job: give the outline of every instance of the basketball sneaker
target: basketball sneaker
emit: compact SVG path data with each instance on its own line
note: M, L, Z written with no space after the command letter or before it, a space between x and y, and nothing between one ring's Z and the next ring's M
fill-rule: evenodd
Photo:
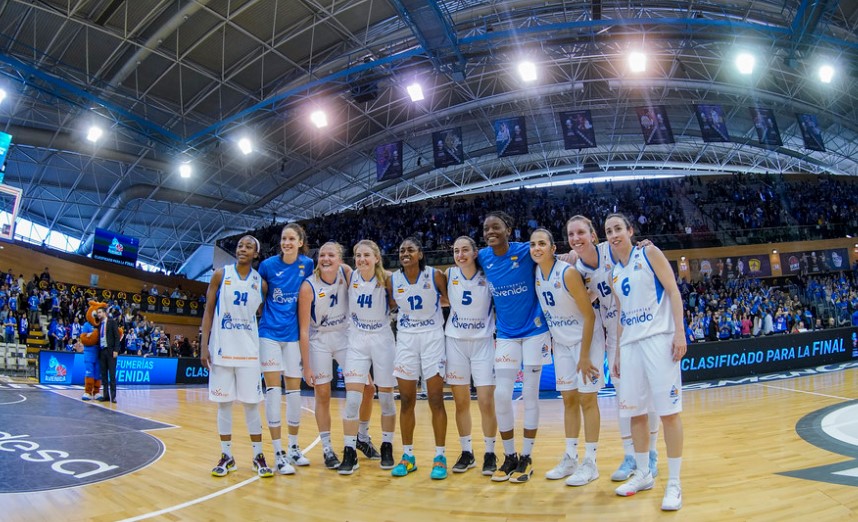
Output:
M80 398L84 401L89 401L93 400L93 396L91 394L87 393L86 393Z
M290 463L296 466L310 466L310 461L303 454L300 449L298 445L292 445L289 450L288 454L288 458Z
M462 473L476 466L475 458L472 452L463 451L458 459L454 465L453 464L452 471L455 473Z
M635 470L633 471L629 480L615 489L615 493L619 496L631 496L641 491L652 489L654 485L654 481L651 474L648 472L644 475L640 470Z
M446 479L448 474L447 469L447 463L445 455L437 455L433 461L433 467L430 474L431 479L436 480L441 480Z
M296 470L291 463L289 457L285 451L281 451L276 453L275 458L276 466L278 473L284 475L288 475L295 474Z
M365 441L358 440L356 444L356 448L362 452L368 459L373 460L377 460L381 459L381 455L375 447L372 442L371 438L369 438Z
M682 508L682 495L680 483L678 480L668 480L666 489L661 506L662 511L676 511Z
M611 476L611 481L621 482L627 480L636 468L636 462L633 455L625 455L624 460L615 472Z
M391 475L395 477L402 477L408 474L417 470L416 460L414 456L409 456L404 453L399 463L391 470Z
M583 486L599 478L599 473L594 461L589 458L585 458L574 473L566 479L565 484L571 486Z
M325 467L330 470L334 470L338 469L340 465L340 461L339 459L333 450L325 450L323 453Z
M497 456L492 452L490 453L488 452L484 454L484 459L482 469L482 475L487 476L492 476L497 470Z
M237 468L235 460L232 456L228 456L224 453L222 453L219 461L216 466L212 469L211 476L221 477L226 476L230 472L236 471Z
M356 451L353 447L346 446L343 451L343 459L338 468L338 474L343 475L350 475L359 468L359 465Z
M260 453L253 459L253 469L257 472L258 476L262 478L266 478L273 477L274 472L267 464L265 459L264 454Z
M388 442L383 442L381 446L380 459L380 468L386 470L394 468L393 448L392 443Z
M578 466L577 458L573 459L569 454L564 452L560 462L545 474L546 478L550 480L557 480L565 478L574 474Z
M507 454L502 465L492 475L492 481L499 482L503 482L509 480L510 476L516 469L518 465L518 455L515 453L511 454Z
M530 455L520 455L517 468L510 474L509 479L510 483L525 483L529 481L533 474L533 469L532 460Z
M658 461L658 454L657 450L649 450L649 469L652 476L655 479L658 475L658 471L657 467Z

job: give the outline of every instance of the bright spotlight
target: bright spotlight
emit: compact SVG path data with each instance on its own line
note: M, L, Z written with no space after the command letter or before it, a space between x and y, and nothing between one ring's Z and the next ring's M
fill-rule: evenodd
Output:
M96 126L91 126L88 131L86 138L89 142L96 143L103 135L103 131L100 127Z
M636 51L630 53L628 57L628 61L629 67L631 71L637 73L644 72L646 69L647 56L641 52Z
M2 103L5 99L7 96L7 94L5 90L4 89L0 89L0 103Z
M406 87L412 101L415 102L420 101L424 99L424 95L422 89L422 87L416 82Z
M179 170L180 176L183 178L188 178L191 176L192 172L192 168L190 164L188 163L184 163L180 165Z
M245 155L249 155L253 151L253 147L252 143L249 139L245 137L246 138L241 138L238 142L238 146L241 152Z
M310 117L311 121L316 127L320 129L328 126L328 122L325 111L320 110L312 112Z
M827 84L831 82L835 73L834 68L830 65L821 65L818 71L818 75L821 82Z
M527 61L523 61L518 66L518 71L522 81L527 82L531 82L537 80L537 73L536 66L533 62Z
M744 75L748 75L753 72L755 67L756 61L754 56L748 53L743 52L738 55L736 59L736 66L739 72Z

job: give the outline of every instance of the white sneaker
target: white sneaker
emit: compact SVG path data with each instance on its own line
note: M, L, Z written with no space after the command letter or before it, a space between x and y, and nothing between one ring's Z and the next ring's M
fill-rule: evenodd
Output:
M636 462L633 455L625 455L623 461L616 471L611 475L611 481L622 482L628 479L633 471L636 469Z
M285 451L277 452L275 458L276 460L276 465L278 473L285 475L295 474L296 470L291 464L289 459Z
M566 479L565 483L569 486L583 486L599 478L599 473L594 461L586 457L574 473Z
M289 450L288 454L288 458L291 464L298 466L310 466L310 461L303 454L300 449L297 445L293 445Z
M619 496L631 496L641 491L652 489L654 485L654 481L650 473L643 474L640 470L633 471L629 480L615 489L615 493Z
M678 511L682 506L682 495L680 483L678 480L668 480L666 489L661 506L662 511Z
M89 401L93 400L93 396L92 395L88 393L84 393L82 396L82 400L85 401Z
M578 463L577 458L574 459L564 452L563 456L560 463L546 473L546 478L550 480L558 480L569 476L575 473Z

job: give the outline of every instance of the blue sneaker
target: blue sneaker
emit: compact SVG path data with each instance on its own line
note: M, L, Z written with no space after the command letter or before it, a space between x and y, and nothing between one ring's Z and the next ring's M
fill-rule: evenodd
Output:
M391 471L391 475L395 477L401 477L406 475L417 470L416 460L414 456L410 456L403 454L400 463L395 466Z
M433 463L433 467L430 475L431 479L436 480L441 480L447 478L447 463L445 455L439 455L434 458Z
M649 450L649 464L650 472L653 478L656 478L658 475L658 471L657 467L658 461L658 454L657 450Z
M614 481L621 482L626 480L630 477L632 472L636 469L636 462L633 455L626 455L623 461L619 467L611 476L611 480Z

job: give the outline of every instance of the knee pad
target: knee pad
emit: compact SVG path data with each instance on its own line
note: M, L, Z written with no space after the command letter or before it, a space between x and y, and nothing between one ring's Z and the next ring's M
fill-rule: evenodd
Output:
M281 387L270 387L266 389L265 396L265 410L267 423L269 428L281 427Z
M524 429L537 429L539 420L539 386L541 374L542 366L525 366L523 374L522 395L522 399L525 404L524 425Z
M499 432L508 432L514 430L514 415L512 405L512 396L516 377L518 372L511 369L501 369L496 371L496 384L494 396L495 400L495 409Z
M231 435L232 431L232 402L218 403L217 423L219 435Z
M301 399L300 390L286 390L286 408L287 426L300 426L301 410Z
M346 421L359 421L359 412L362 400L362 392L356 391L346 391L346 401L345 406L343 409L343 419Z
M244 403L245 418L247 426L248 432L251 435L261 435L262 431L261 418L258 404L252 404Z
M394 399L394 394L391 392L379 392L379 401L381 408L382 416L395 416L396 412L395 404Z

